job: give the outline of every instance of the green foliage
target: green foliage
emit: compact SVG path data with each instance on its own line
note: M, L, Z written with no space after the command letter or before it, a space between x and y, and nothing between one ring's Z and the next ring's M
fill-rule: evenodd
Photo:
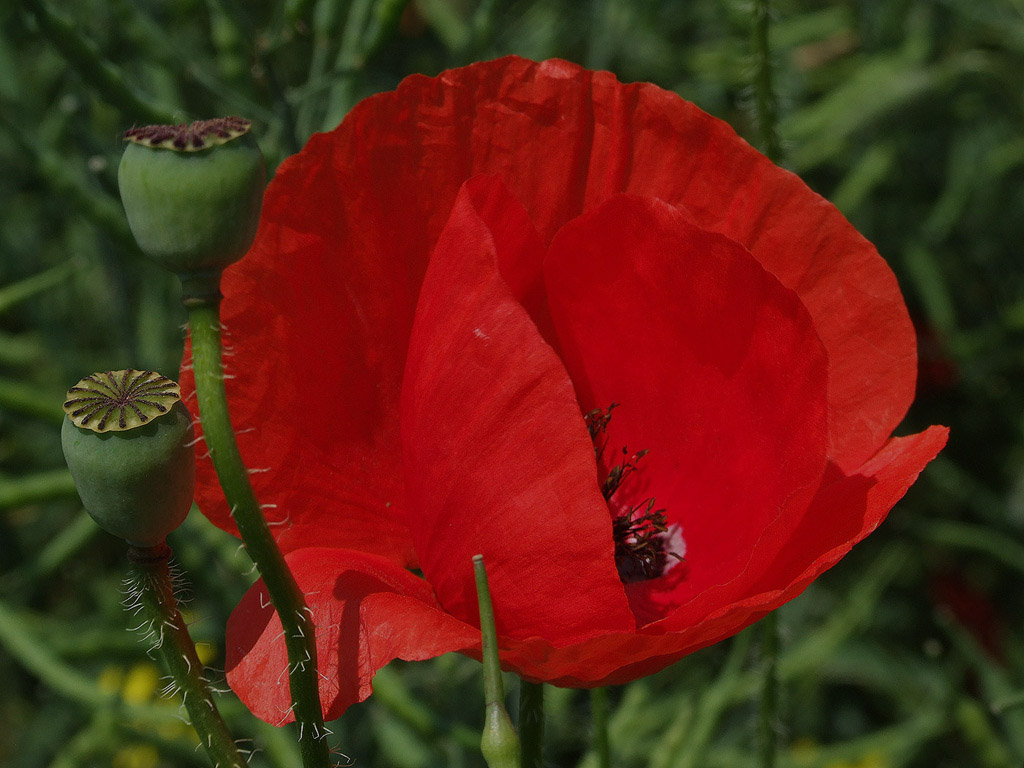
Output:
M237 114L253 119L271 172L314 132L333 127L360 97L394 86L401 78L512 52L535 58L559 56L672 89L729 122L756 144L751 8L744 2L653 0L281 0L26 1L0 7L0 445L0 764L15 766L201 766L204 759L154 682L155 668L127 631L119 600L124 547L85 519L60 456L60 402L66 385L95 370L137 367L173 372L180 361L183 319L174 279L139 255L116 195L122 130L136 124ZM920 332L920 392L905 429L941 422L953 427L950 445L878 533L780 613L780 768L943 768L1018 766L1024 761L1024 548L1024 276L1019 248L1024 239L1024 3L1016 0L782 0L769 30L784 163L838 205L896 270ZM610 692L611 764L619 766L738 768L756 765L757 660L746 636L706 649L659 675ZM479 664L460 656L393 666L377 675L377 695L332 726L340 749L366 766L481 766ZM169 540L194 583L193 634L211 646L210 665L223 666L222 630L228 614L251 578L234 542L194 514ZM548 690L547 764L593 766L584 692ZM291 734L253 722L229 693L222 705L235 735L257 740L253 766L296 765Z

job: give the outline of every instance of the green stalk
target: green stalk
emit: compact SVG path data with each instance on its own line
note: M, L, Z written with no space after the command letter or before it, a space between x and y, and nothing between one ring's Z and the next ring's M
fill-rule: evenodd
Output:
M777 738L775 724L778 694L778 677L777 673L778 641L777 614L773 612L765 616L761 623L763 676L760 697L759 717L760 765L764 768L776 768Z
M696 768L707 764L707 751L716 727L731 702L735 700L735 693L741 684L743 663L747 657L752 635L750 630L736 636L731 642L727 656L716 679L704 688L697 703L695 717L690 726L689 735L671 763L672 768Z
M593 732L593 750L596 756L598 768L610 768L610 749L608 729L609 725L609 711L608 690L605 686L590 690L590 697Z
M520 680L519 730L522 747L522 768L542 768L543 764L544 706L543 708L544 689L542 683L532 683L525 680Z
M215 704L207 683L202 674L203 666L199 660L185 622L178 609L168 565L172 551L165 545L149 548L130 547L131 571L134 603L129 608L137 606L143 609L144 616L152 621L152 631L158 639L155 648L162 656L165 664L182 696L192 724L213 765L217 768L246 768L247 764L241 755Z
M330 759L319 694L317 656L312 619L304 598L271 533L249 480L249 475L240 455L229 415L223 376L219 295L213 298L187 300L197 397L205 441L233 517L249 554L260 573L282 624L287 651L289 680L294 715L299 728L299 745L304 768L330 768Z
M481 751L489 768L522 768L520 743L504 705L504 689L501 675L500 660L494 614L485 567L482 555L474 555L473 560L474 573L477 591L481 631L481 649L484 672L485 721L481 742Z
M754 0L753 5L754 21L751 40L755 64L755 95L758 126L761 134L761 143L765 154L773 163L778 163L782 154L781 143L777 132L778 114L778 105L773 83L773 67L769 37L769 32L772 12L771 0Z
M777 128L778 120L778 104L773 82L773 66L769 35L772 13L771 0L753 0L754 19L751 44L755 61L755 94L758 126L761 136L761 144L766 156L774 163L778 163L783 155ZM776 614L772 611L761 621L763 674L759 709L760 765L764 768L776 768L777 738L775 726L778 692L777 658L778 654L778 631Z

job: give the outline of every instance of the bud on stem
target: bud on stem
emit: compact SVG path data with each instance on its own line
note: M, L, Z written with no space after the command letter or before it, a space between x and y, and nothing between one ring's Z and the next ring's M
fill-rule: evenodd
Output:
M197 398L206 446L245 546L261 574L283 627L288 659L288 676L303 768L330 768L330 758L320 698L315 631L308 606L268 527L240 455L228 411L221 357L220 282L222 269L244 256L254 238L259 220L265 176L262 156L245 119L223 118L184 125L143 127L126 132L128 142L119 170L119 185L129 224L144 253L180 276L184 303L188 309Z
M64 455L86 510L103 529L137 546L152 547L163 543L167 535L182 523L192 505L195 477L192 417L181 401L178 384L154 372L130 369L97 373L85 377L68 391L61 437Z
M481 750L489 768L520 768L521 758L519 739L504 704L504 695L493 609L482 555L476 555L473 559L478 598L482 639L482 650L484 670L485 719L481 743Z
M186 298L208 298L218 294L221 271L246 253L253 240L258 225L265 182L264 159L250 131L250 122L236 116L170 126L153 125L130 129L125 135L127 145L119 167L118 181L129 226L144 254L181 277Z

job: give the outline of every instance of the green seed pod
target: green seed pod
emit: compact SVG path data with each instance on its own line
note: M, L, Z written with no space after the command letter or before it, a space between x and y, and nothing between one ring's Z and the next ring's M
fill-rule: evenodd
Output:
M156 373L131 369L91 374L70 389L63 407L66 415L62 428L62 445L65 458L87 512L103 529L135 546L155 547L183 522L193 501L195 478L192 416L181 401L178 384Z
M250 121L234 116L171 126L148 126L131 129L124 134L128 143L119 166L118 181L128 223L144 254L181 277L187 297L217 295L221 270L244 256L253 241L258 224L265 182L265 168L262 153L250 132Z

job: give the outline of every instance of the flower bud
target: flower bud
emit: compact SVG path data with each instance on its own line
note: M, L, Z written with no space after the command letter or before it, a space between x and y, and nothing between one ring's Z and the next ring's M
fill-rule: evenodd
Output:
M236 116L170 126L148 126L131 129L125 133L127 145L119 167L118 182L129 226L144 254L181 277L187 295L216 295L221 271L244 255L252 243L258 225L265 182L265 168L262 153L250 132L250 122Z
M91 374L70 389L63 407L66 415L62 428L62 445L65 458L87 512L105 530L139 547L155 547L183 522L192 504L195 481L192 416L181 401L178 384L156 373L131 369Z
M521 747L519 738L503 703L504 695L494 614L483 555L473 556L474 577L476 582L481 629L481 650L484 670L485 721L481 739L481 751L489 768L518 768L521 764Z
M502 704L496 702L485 705L485 722L481 742L481 752L489 768L518 768L521 764L521 750L520 741L506 709Z

